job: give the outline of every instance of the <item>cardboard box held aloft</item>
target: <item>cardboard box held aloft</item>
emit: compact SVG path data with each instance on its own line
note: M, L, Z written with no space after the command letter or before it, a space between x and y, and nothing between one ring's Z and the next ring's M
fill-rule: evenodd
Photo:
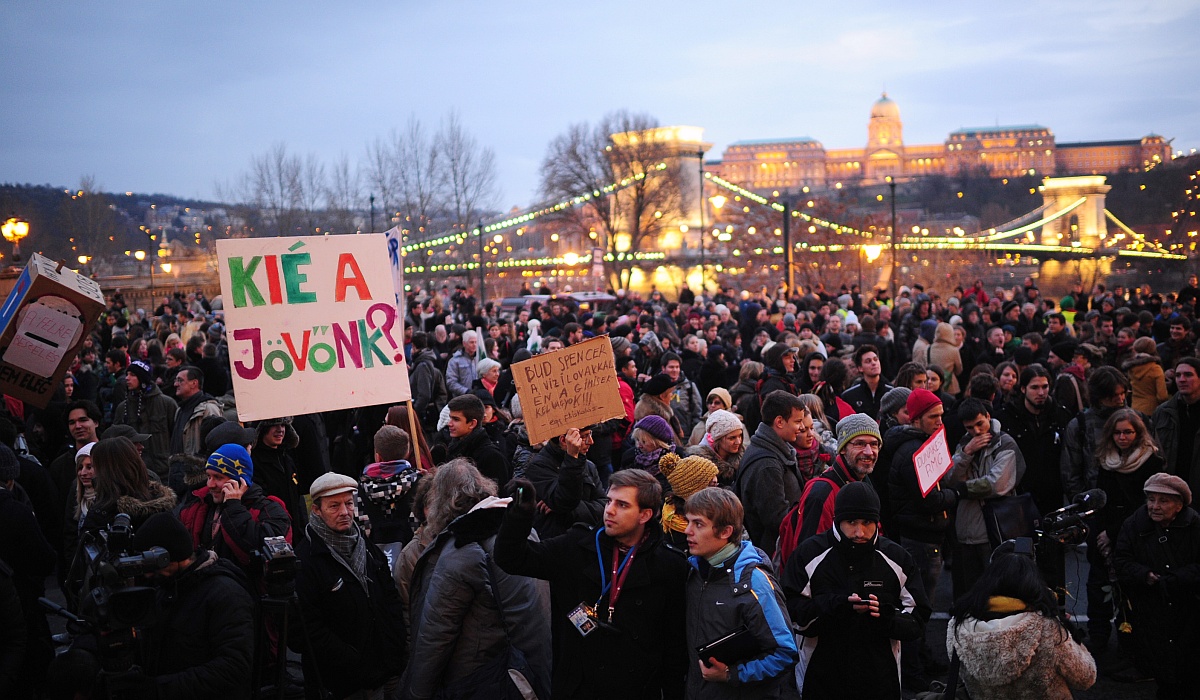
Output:
M95 281L41 255L34 254L0 310L0 392L40 408L48 404L90 329L105 307L102 291Z

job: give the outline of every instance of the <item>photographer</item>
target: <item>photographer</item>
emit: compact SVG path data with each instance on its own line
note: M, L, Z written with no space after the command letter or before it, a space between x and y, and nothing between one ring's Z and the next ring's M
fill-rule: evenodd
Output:
M246 588L244 577L235 565L207 550L194 548L191 536L181 522L169 513L159 513L150 517L134 534L134 549L145 551L153 547L162 547L169 552L171 563L153 574L157 589L157 618L155 624L144 631L145 673L129 672L121 679L148 692L149 696L163 699L218 698L232 700L249 698L254 636L254 604Z
M283 503L277 497L264 495L261 487L253 483L254 466L250 455L244 447L234 444L227 444L218 448L206 461L207 485L189 493L174 512L189 532L194 546L209 549L220 557L233 560L248 574L252 551L262 548L265 537L284 536L291 542L292 531L290 518Z

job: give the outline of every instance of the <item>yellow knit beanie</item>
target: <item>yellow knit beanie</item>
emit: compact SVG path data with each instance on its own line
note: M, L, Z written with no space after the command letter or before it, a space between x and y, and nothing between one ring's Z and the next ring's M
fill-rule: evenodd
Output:
M709 460L695 455L682 458L677 454L668 452L661 457L659 461L660 469L667 479L675 496L685 500L695 493L709 486L717 476L718 470L717 466Z

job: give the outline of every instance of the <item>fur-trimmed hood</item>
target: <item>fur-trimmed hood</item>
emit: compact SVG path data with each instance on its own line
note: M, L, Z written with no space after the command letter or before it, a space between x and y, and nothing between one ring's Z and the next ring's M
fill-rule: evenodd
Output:
M1134 368L1152 364L1158 364L1161 366L1161 360L1158 356L1145 353L1136 353L1133 357L1123 363L1123 367L1127 372Z
M172 454L169 460L169 467L170 473L182 472L185 486L185 493L205 485L207 477L205 470L207 460L198 456L182 453Z
M149 499L141 500L131 496L122 496L117 499L116 512L129 514L134 521L143 521L152 515L161 512L172 512L177 502L176 494L167 486L152 480L149 484Z

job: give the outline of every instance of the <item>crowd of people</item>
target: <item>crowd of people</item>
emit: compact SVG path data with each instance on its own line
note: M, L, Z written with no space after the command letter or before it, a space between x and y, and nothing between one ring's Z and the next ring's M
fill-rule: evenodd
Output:
M1098 285L1051 300L1030 279L1012 289L901 287L894 299L882 290L725 290L706 299L685 289L678 301L622 293L611 308L581 308L567 296L533 302L507 316L465 288L410 292L404 328L412 402L238 423L221 300L176 293L151 310L130 309L116 293L47 408L36 408L6 396L0 421L0 541L0 697L69 697L248 698L264 691L314 698L900 698L903 692L978 698L1068 697L1104 672L1121 681L1155 680L1162 698L1188 697L1200 679L1190 661L1200 647L1200 519L1190 502L1200 483L1200 362L1197 278L1175 293ZM531 444L512 365L603 335L611 345L624 415ZM1096 500L1073 541L1035 534L1034 517ZM40 597L57 586L79 623L57 651ZM1071 548L1086 552L1086 612L1061 600ZM930 486L917 471L918 452L942 433L949 447L949 469ZM110 594L148 584L154 614L125 624ZM946 569L952 593L946 638L934 639L927 626ZM112 643L121 627L134 630L132 647ZM288 669L287 650L300 654L302 674Z

